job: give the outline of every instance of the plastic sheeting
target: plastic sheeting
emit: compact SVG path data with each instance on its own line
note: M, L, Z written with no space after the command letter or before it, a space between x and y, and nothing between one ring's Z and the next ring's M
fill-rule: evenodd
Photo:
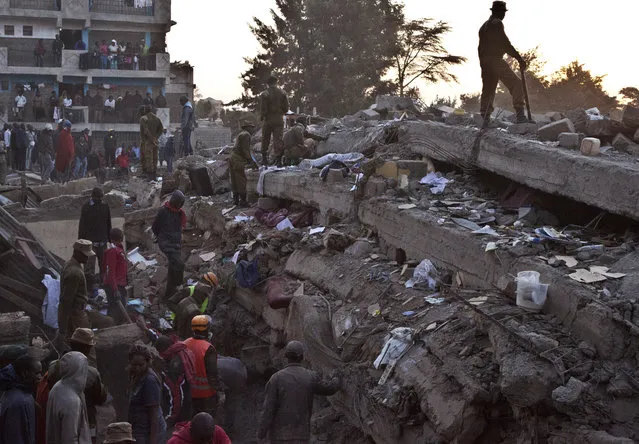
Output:
M403 355L406 350L412 343L414 331L410 328L406 327L399 327L391 331L382 350L372 365L377 369L382 365L391 365L397 362Z
M41 283L47 288L47 290L42 307L43 320L44 324L54 329L58 329L58 308L60 296L60 281L47 274L46 273Z

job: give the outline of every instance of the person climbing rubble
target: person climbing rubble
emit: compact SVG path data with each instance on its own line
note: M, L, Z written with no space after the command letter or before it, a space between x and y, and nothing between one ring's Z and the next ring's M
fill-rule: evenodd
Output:
M96 406L101 406L107 402L108 394L107 390L102 381L100 373L97 369L97 362L94 357L95 355L94 347L96 343L94 334L92 330L88 328L78 328L74 332L70 340L71 351L82 353L88 360L89 364L87 375L86 383L84 387L84 397L86 405L88 422L91 432L91 436L95 437L97 433ZM46 377L46 382L50 390L61 378L61 360L56 360L51 363Z
M104 270L103 260L105 251L109 242L111 242L110 233L112 228L110 208L107 203L103 202L104 194L103 190L99 187L95 187L92 191L89 201L82 206L78 229L78 238L90 240L92 243L94 254L89 260L85 266L85 274L88 291L92 292L95 286L100 283ZM95 269L96 259L98 266L98 274L95 273Z
M168 442L168 444L231 444L231 441L223 429L214 423L216 422L211 415L205 412L201 412L194 416L192 421L178 424L172 438Z
M186 214L182 208L185 201L185 195L180 191L176 189L171 196L170 200L163 205L158 212L151 228L160 249L166 255L168 262L168 271L166 287L164 299L167 300L173 295L177 287L183 283L184 263L181 256L182 232L186 225Z
M46 437L47 444L91 444L91 439L86 407L83 394L86 384L88 369L88 360L81 352L69 352L60 359L60 373L61 379L55 384L51 390L47 404Z
M211 326L209 317L205 315L197 315L192 319L191 326L193 332L192 336L184 341L185 345L192 351L195 357L195 374L191 388L191 393L193 404L193 408L195 413L206 412L213 416L216 414L218 401L217 391L218 385L218 374L217 353L215 348L209 341L209 335Z
M229 162L230 170L230 178L233 197L235 205L244 206L248 206L247 199L247 180L245 171L246 165L257 166L251 155L251 137L256 126L250 120L243 120L240 125L242 130L237 137Z
M526 63L523 58L510 42L504 30L503 20L507 12L506 3L502 1L494 1L491 9L492 15L481 27L479 33L479 54L483 87L481 97L480 112L485 121L489 120L492 113L496 89L499 81L503 83L512 95L516 115L517 123L524 123L528 122L524 112L525 103L523 87L520 79L512 70L503 57L505 53L517 60L522 70L526 69Z
M88 298L86 281L83 269L83 265L87 263L90 257L95 256L92 242L85 239L79 239L74 243L73 250L73 256L63 267L60 280L60 300L58 308L58 336L59 340L69 340L77 328L88 328L90 325L86 309Z
M22 355L13 362L0 370L0 409L0 444L35 444L36 430L36 421L35 404L33 394L34 390L42 375L41 363L34 358L27 355Z
M183 339L191 336L191 322L194 316L201 314L206 314L209 310L212 296L219 283L217 276L211 272L207 272L198 282L193 285L182 288L178 291L166 301L167 307L173 312L175 329L179 337Z
M301 366L304 358L304 345L297 341L290 341L285 348L285 356L289 362L287 366L273 375L267 384L265 391L265 397L262 414L259 422L258 439L266 439L268 434L270 444L291 443L310 443L311 431L310 422L312 414L313 398L315 394L327 396L333 395L339 391L341 383L338 378L334 378L328 383L323 382L317 374Z
M280 167L283 154L283 141L282 141L284 126L283 116L288 111L289 105L287 94L278 86L278 78L274 76L270 76L267 81L268 88L260 94L260 116L262 123L262 138L261 145L262 159L263 166L268 166L268 152L271 141L271 137L273 137L273 151L275 163Z

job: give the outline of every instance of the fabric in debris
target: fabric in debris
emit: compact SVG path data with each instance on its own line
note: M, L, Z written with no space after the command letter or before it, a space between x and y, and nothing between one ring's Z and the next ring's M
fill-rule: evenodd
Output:
M397 362L402 356L406 350L411 345L413 338L414 330L407 327L399 327L391 331L390 335L386 337L386 342L382 350L374 362L373 366L377 369L382 365L391 365Z
M444 177L438 175L434 172L430 172L425 177L420 180L420 184L424 184L429 185L432 194L440 194L444 191L446 186L450 181Z
M429 259L425 259L414 269L413 277L405 283L406 288L412 288L416 285L424 283L427 283L429 288L433 291L437 285L435 278L437 271L435 267Z
M242 288L254 288L260 281L260 275L258 265L258 258L256 258L251 261L241 261L237 264L236 269L236 275L235 275L238 286Z
M315 168L321 168L329 164L334 161L338 161L343 163L347 165L350 164L352 165L360 161L364 158L364 155L360 153L349 153L343 154L331 153L316 159L306 159L302 160L298 166L303 170L309 170Z
M54 329L58 329L58 308L60 296L60 281L47 274L43 277L42 283L46 288L47 290L42 307L43 320L44 324Z
M285 168L273 166L266 168L261 168L260 171L260 176L258 180L257 187L257 191L260 196L264 195L264 179L266 175L266 174L279 171L286 169Z

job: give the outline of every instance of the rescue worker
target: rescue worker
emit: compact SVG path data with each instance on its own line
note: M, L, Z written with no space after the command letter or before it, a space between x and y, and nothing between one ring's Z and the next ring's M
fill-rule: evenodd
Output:
M243 206L247 206L247 190L246 192L247 180L245 170L247 164L257 167L251 155L251 137L256 126L248 120L241 121L242 130L237 137L235 144L233 148L229 163L230 167L230 178L233 197L235 205Z
M150 180L154 180L157 173L159 142L159 138L162 134L164 130L161 120L152 112L152 106L146 104L142 109L142 116L140 120L141 154L142 159L142 171L147 175Z
M329 396L337 392L340 388L340 382L338 378L334 378L328 383L324 383L317 374L301 366L304 358L304 349L303 344L297 341L290 341L285 348L285 356L289 363L286 367L273 375L267 383L263 410L258 429L258 439L265 439L268 433L271 444L290 443L309 443L311 434L310 423L312 414L313 398L314 394Z
M180 338L188 338L191 334L191 322L194 316L208 312L214 290L219 284L217 276L212 272L207 272L196 284L182 288L167 300L166 305L173 312L175 323L174 327L177 333Z
M308 158L308 151L304 136L307 118L305 115L297 117L295 125L290 128L284 135L283 139L284 147L284 154L287 161L293 164L298 164L301 159Z
M522 70L526 69L526 63L520 54L512 45L505 32L503 22L507 10L505 1L494 1L491 9L492 15L482 26L479 31L479 54L483 85L481 97L480 111L484 121L488 121L493 111L493 103L497 86L499 81L503 83L512 95L514 108L516 112L517 123L524 123L528 121L524 112L525 103L523 87L521 80L513 71L503 57L505 53L517 60Z
M191 320L191 325L193 336L184 341L185 345L193 352L195 359L195 374L191 388L191 396L194 413L206 412L214 417L217 410L217 392L218 384L217 353L213 345L209 342L210 322L210 318L205 315L197 315Z
M91 257L95 256L92 241L81 239L75 242L73 248L73 256L63 267L60 279L60 297L58 309L58 323L59 327L58 336L62 339L70 339L77 328L88 328L90 325L86 309L88 298L86 282L83 267Z
M283 131L284 127L283 116L288 111L289 105L288 99L286 94L282 89L277 86L278 82L278 78L272 75L267 81L268 88L260 95L260 110L262 125L262 141L261 148L263 161L263 165L268 166L268 152L271 139L273 135L273 151L275 163L280 167L283 154Z
M171 297L178 286L182 284L184 271L184 263L181 257L181 251L182 231L186 224L186 215L182 207L185 201L185 196L181 191L177 190L173 192L169 201L164 204L159 211L151 227L160 249L166 255L168 262L168 273L165 294L165 300Z

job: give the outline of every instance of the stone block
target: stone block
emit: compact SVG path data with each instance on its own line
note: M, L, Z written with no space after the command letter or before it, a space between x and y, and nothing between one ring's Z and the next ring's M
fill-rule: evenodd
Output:
M585 132L587 122L589 121L589 117L583 108L578 108L567 112L566 114L566 118L570 119L573 123L577 132Z
M537 132L539 138L543 141L557 141L559 134L566 132L574 133L575 129L574 125L570 119L563 119L556 122L551 123L540 128Z
M376 121L381 120L381 115L376 111L371 109L368 109L360 111L360 116L363 120Z
M566 148L576 148L580 147L581 141L584 138L578 133L561 133L558 137L559 142L559 146Z
M384 96L378 96L376 102L376 110L380 112L405 111L409 111L415 113L418 111L413 101L410 97L400 96L382 95Z
M624 111L622 121L625 126L635 129L635 128L639 128L639 108L631 107L632 106L627 106Z
M582 140L580 148L581 153L587 156L595 156L600 154L600 149L601 143L599 139L590 137L587 137Z
M272 309L270 306L266 305L263 310L262 315L263 320L269 325L272 329L280 331L284 331L286 325L287 313L287 309Z
M617 134L625 128L620 122L616 122L612 120L589 120L586 122L585 133L588 137L607 138L612 138Z
M257 204L260 209L267 211L273 211L278 209L279 207L279 200L274 198L266 197L260 197Z
M619 151L625 152L627 148L633 145L634 145L633 141L631 140L623 134L619 132L615 137L612 142L612 146Z
M542 126L537 123L517 123L519 124L514 124L508 127L508 133L517 135L532 134L536 133Z
M562 113L558 112L549 112L544 116L552 122L555 122L563 119L564 117Z

